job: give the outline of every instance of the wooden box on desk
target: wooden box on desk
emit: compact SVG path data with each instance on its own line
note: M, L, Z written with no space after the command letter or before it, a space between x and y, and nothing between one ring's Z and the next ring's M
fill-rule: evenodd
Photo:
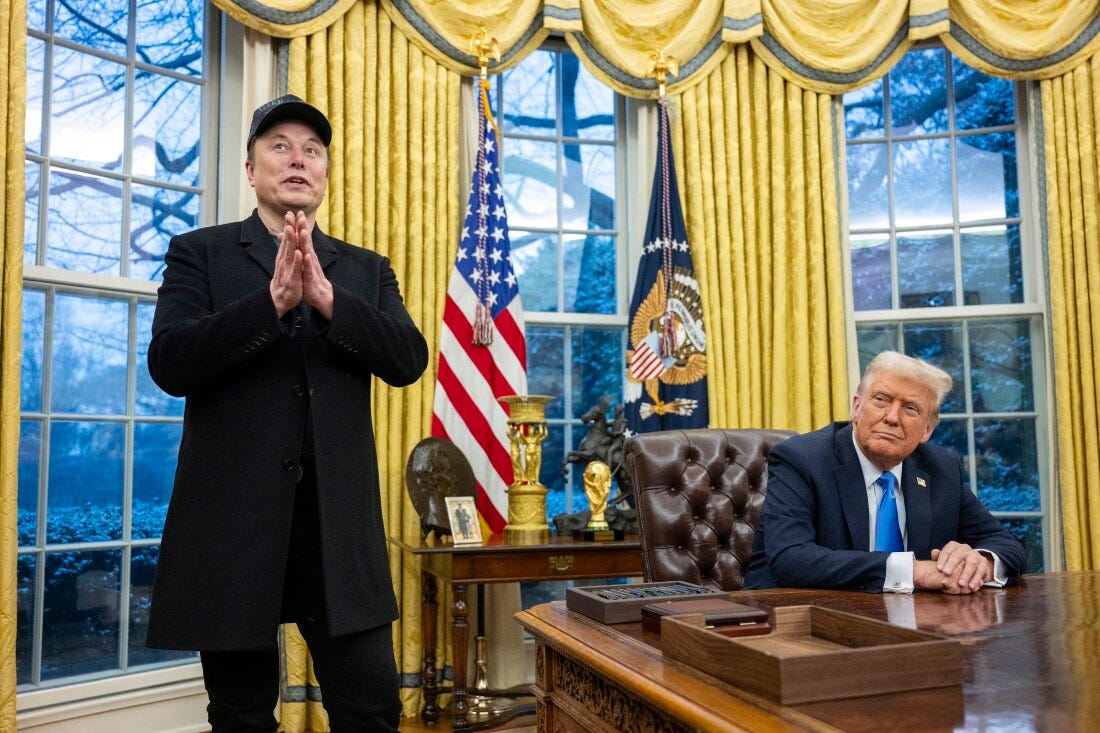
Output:
M773 608L770 634L732 639L705 627L703 615L665 617L660 621L664 655L738 686L787 705L927 688L962 686L962 656L960 642L925 632L904 628L868 618L815 606L793 606Z

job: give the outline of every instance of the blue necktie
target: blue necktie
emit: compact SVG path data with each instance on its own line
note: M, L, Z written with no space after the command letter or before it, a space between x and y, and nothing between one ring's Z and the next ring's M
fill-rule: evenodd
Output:
M902 535L900 529L894 485L896 480L894 474L885 471L876 481L883 489L881 500L877 511L875 551L900 552L904 550Z

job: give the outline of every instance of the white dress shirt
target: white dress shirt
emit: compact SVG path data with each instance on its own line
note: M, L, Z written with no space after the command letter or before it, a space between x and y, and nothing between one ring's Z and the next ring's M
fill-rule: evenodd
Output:
M869 548L875 549L877 514L883 491L878 479L883 473L865 456L857 443L853 431L853 443L862 468L867 495L868 508ZM914 553L909 551L889 553L887 561L883 592L902 593L910 593L914 591L913 571ZM898 518L904 547L908 547L905 504L902 488L902 464L898 463L889 470L895 477L895 490ZM993 563L993 579L983 584L988 587L1002 587L1007 584L1007 574L999 557L993 552L981 548L980 552L990 558Z

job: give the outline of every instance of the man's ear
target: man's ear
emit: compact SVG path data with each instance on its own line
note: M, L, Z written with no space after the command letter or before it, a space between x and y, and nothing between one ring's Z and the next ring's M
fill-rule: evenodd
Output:
M244 166L245 170L250 186L254 188L254 170L252 165L250 161L246 159L244 162Z
M925 425L924 433L921 440L920 439L920 443L926 443L930 438L935 428L938 424L938 418L934 420L929 420L926 426Z

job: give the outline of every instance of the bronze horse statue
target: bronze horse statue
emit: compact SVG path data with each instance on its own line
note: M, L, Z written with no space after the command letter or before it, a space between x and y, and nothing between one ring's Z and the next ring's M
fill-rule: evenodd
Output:
M607 416L610 398L604 395L598 402L581 416L581 421L587 428L587 432L576 449L567 453L562 464L563 477L568 478L569 464L580 463L582 470L592 461L601 461L608 466L619 487L619 492L607 502L606 518L612 528L623 529L629 533L634 531L634 510L630 505L621 506L625 501L631 502L633 494L623 461L624 446L626 437L626 420L623 414L623 405L617 405L614 410L614 416L609 426ZM560 532L575 515L560 515L553 519Z

